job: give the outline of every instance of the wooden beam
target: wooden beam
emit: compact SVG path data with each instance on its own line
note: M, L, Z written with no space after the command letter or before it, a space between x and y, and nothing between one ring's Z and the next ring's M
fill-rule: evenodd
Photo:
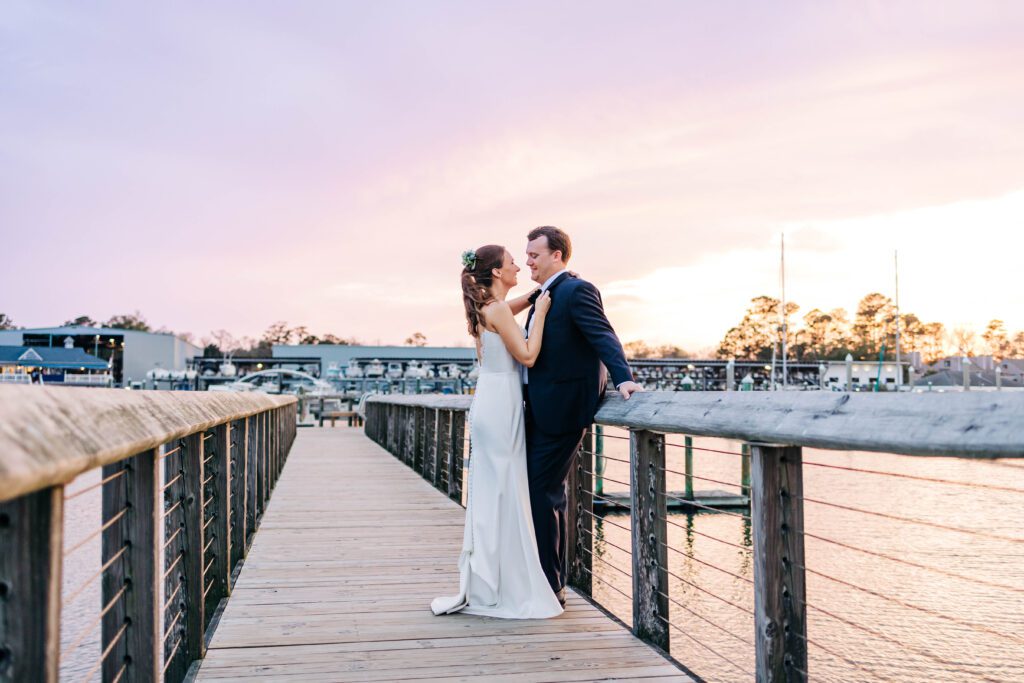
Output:
M83 392L77 388L0 385L0 454L0 501L60 484L67 484L80 474L160 446L188 434L281 405L293 403L295 398L233 392L185 392L157 391L136 392L98 388Z
M751 488L754 555L755 625L755 654L756 678L759 683L802 682L808 680L804 672L808 671L806 640L806 621L802 487L802 452L800 447L752 444Z
M441 490L446 490L447 484L443 481L445 466L449 459L452 443L451 437L452 417L452 412L448 410L437 410L436 442L432 467L432 474L431 481L435 487Z
M569 584L577 590L587 595L592 595L593 549L593 482L594 462L592 430L588 430L585 436L573 468L570 471L568 486L568 552Z
M463 492L463 468L465 455L465 439L466 413L460 410L453 412L452 420L452 447L450 452L448 494L451 499L462 504Z
M229 572L233 572L235 568L245 555L247 532L247 505L248 443L247 418L233 421L230 431L230 452L231 456L230 469L231 478L230 507L230 553Z

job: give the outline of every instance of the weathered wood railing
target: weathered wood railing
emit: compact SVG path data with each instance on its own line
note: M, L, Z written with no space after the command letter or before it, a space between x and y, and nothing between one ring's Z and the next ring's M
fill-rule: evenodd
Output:
M233 574L244 557L295 437L295 398L260 394L93 390L0 386L0 681L57 681L61 658L60 635L62 605L70 604L99 577L101 585L100 615L74 639L74 649L100 628L100 653L87 679L100 672L103 681L182 681L195 661L204 657L205 638L219 606L232 592ZM64 501L100 487L102 518L99 529L69 549L64 548ZM64 559L99 534L103 566L69 596L61 596ZM81 474L102 467L101 482L65 494L65 487Z
M869 395L817 392L783 393L686 393L650 392L626 401L610 394L595 417L598 424L629 429L633 633L668 653L670 649L669 589L666 470L666 433L735 439L744 442L743 454L750 457L749 484L753 538L754 640L757 681L804 681L808 679L802 447L971 458L1024 457L1024 395L974 394ZM470 456L461 437L469 430L464 421L472 396L371 396L366 405L366 434L421 473L447 495L462 503L462 458ZM570 474L570 583L581 593L592 595L594 544L594 454L592 431L585 436L577 466Z

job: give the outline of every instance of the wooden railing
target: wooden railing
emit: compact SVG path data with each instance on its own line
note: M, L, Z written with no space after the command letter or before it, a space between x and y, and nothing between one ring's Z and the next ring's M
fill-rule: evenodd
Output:
M100 673L103 681L181 681L205 651L205 637L220 605L231 593L234 572L243 560L295 436L295 398L259 394L137 391L0 386L0 681L57 681L61 659L61 616L67 606L101 582L100 615L72 638L71 650L96 639L95 628L100 627L100 651L84 681ZM98 527L83 539L64 539L64 502L100 488L102 512ZM75 553L99 535L103 565L79 586L62 595L62 573L66 563L76 561ZM102 467L99 483L73 487L76 476Z
M628 403L614 394L605 399L596 417L596 424L629 429L629 499L631 544L632 630L637 636L670 654L670 602L685 609L669 595L668 499L700 508L700 503L680 500L666 489L666 434L690 435L727 438L744 442L743 457L749 457L750 516L732 512L752 525L754 660L757 681L807 681L808 673L807 607L804 544L803 447L973 458L1024 457L1024 395L972 394L901 395L816 392L782 393L649 393L635 395ZM461 504L462 468L469 451L464 440L470 396L390 396L371 396L366 405L366 434ZM595 473L599 473L599 450L594 448L594 429L586 433L577 465L569 477L570 538L568 543L570 583L582 594L593 595L594 569ZM984 631L989 628L962 621L956 623ZM1012 642L1024 639L1012 634L997 633Z

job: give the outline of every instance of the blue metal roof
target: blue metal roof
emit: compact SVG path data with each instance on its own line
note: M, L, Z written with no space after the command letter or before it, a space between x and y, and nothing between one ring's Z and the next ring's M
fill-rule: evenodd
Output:
M0 365L14 365L24 367L39 367L71 369L76 368L82 368L94 370L104 370L108 368L108 363L77 348L68 349L62 348L11 346L0 346Z

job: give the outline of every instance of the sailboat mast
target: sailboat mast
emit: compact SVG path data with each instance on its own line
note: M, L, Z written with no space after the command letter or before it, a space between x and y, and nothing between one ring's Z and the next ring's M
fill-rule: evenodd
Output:
M780 327L781 337L782 369L782 383L784 388L788 385L787 372L787 321L785 283L785 256L784 233L782 233L781 240L781 261L780 268L781 290L781 312L780 310L781 323Z
M897 392L902 384L901 349L900 346L900 324L899 291L898 264L898 250L894 250L894 257L895 293L895 322L896 326L895 331L895 356L897 376L896 377L896 382Z

